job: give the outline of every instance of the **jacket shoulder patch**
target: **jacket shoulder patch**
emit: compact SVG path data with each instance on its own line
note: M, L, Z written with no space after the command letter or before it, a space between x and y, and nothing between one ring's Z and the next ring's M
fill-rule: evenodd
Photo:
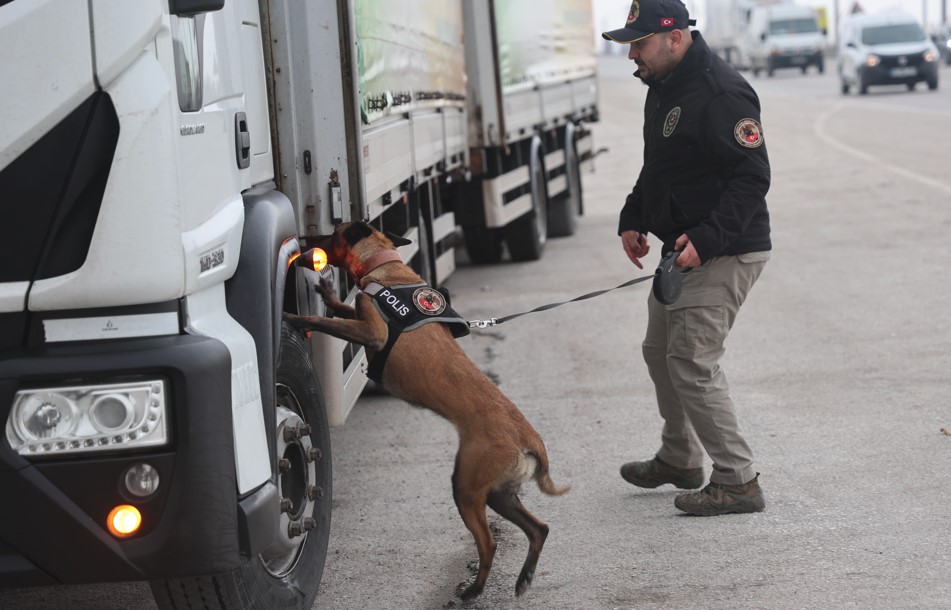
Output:
M737 142L741 145L747 148L758 148L763 144L764 140L763 130L759 122L751 118L743 118L734 126L734 135Z

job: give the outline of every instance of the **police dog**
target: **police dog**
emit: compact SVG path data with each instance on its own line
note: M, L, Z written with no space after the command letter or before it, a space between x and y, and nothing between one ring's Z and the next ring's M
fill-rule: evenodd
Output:
M460 595L466 600L483 592L497 546L486 519L486 505L524 531L529 541L529 551L516 583L516 596L525 592L534 579L534 571L550 528L526 510L517 495L521 484L533 479L545 494L560 495L568 491L567 487L557 487L549 476L549 464L544 442L514 404L483 374L458 345L446 323L429 323L402 334L392 347L382 373L382 386L395 396L431 410L452 422L459 433L459 446L452 478L453 496L460 515L476 542L480 565L475 579ZM382 287L423 284L423 280L401 260L395 246L410 243L403 238L379 232L366 223L356 222L338 225L332 235L307 241L307 245L318 245L327 253L328 262L350 273L362 289L373 283ZM365 346L370 362L387 343L391 330L367 292L359 293L353 308L340 301L329 282L321 282L319 290L325 303L336 317L285 315L287 322L301 330L313 330Z

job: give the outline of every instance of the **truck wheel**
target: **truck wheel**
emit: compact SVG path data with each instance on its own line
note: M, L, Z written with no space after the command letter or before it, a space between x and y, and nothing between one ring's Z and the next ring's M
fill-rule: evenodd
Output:
M582 188L580 168L580 162L573 130L570 130L571 136L566 138L565 157L565 172L567 183L567 188L565 192L550 200L550 206L548 212L548 227L547 232L549 237L560 237L573 235L577 227L577 217L581 209Z
M547 238L547 217L548 201L547 176L544 165L543 147L540 138L536 137L532 143L530 165L532 209L505 227L505 239L512 260L517 262L539 260L542 255Z
M860 95L866 95L868 92L868 86L867 81L865 76L859 73L858 82L858 90Z
M496 230L483 227L471 226L463 226L462 230L467 254L471 262L478 265L489 264L498 264L501 260L503 252L501 234Z
M327 553L330 525L332 490L331 453L329 432L321 389L303 339L285 323L281 331L281 347L276 374L277 415L276 444L279 469L282 459L288 467L279 472L277 480L281 497L290 500L290 508L281 512L277 538L267 549L231 573L215 576L154 581L150 584L158 607L162 609L182 609L187 608L261 610L276 608L311 608L317 594Z
M937 77L929 79L928 79L927 83L928 87L928 89L933 91L938 89L938 81Z

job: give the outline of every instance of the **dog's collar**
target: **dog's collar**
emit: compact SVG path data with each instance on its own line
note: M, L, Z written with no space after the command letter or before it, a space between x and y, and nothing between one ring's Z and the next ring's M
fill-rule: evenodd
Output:
M372 270L388 262L403 262L399 253L395 250L383 250L374 254L367 259L356 266L352 271L352 273L358 283L362 283L363 278Z

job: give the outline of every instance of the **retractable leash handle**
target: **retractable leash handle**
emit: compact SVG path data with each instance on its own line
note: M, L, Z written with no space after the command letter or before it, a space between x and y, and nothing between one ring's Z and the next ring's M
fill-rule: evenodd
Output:
M652 287L652 291L656 299L664 305L670 305L677 301L682 292L684 276L691 268L682 269L675 267L675 262L681 251L673 249L662 258L654 276Z

